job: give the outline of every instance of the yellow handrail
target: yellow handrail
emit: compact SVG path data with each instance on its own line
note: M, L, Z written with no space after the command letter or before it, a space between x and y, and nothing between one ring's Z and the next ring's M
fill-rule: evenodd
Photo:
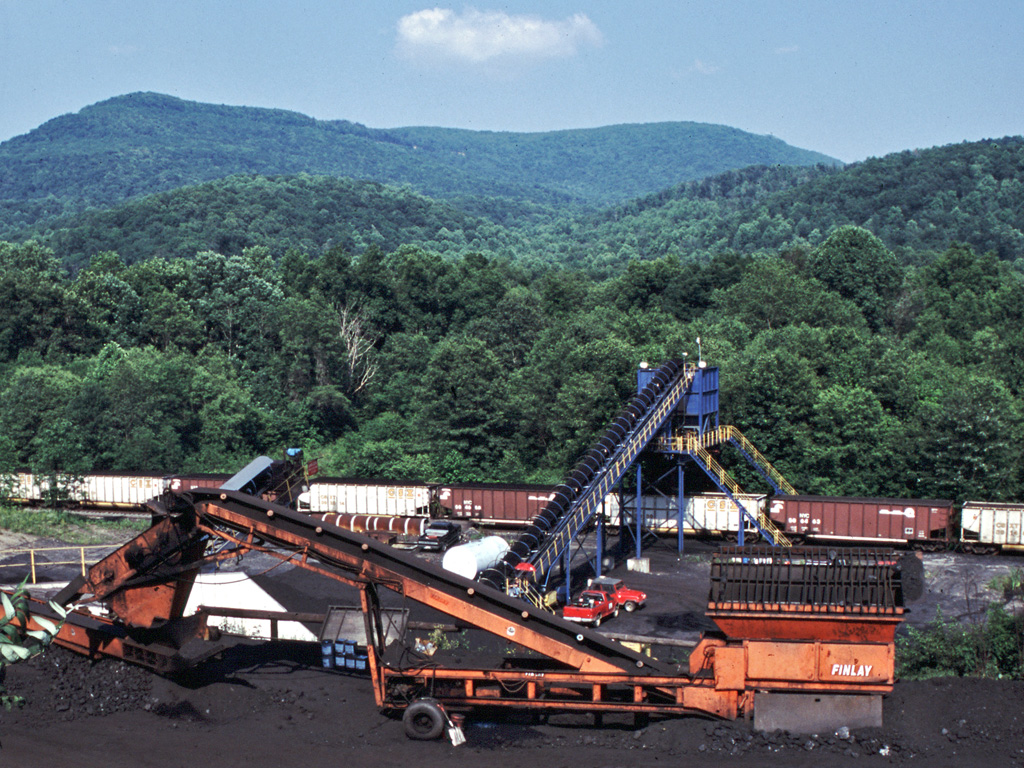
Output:
M789 495L796 495L796 490L767 460L763 455L735 426L727 425L712 429L699 436L693 435L671 438L670 440L662 439L661 444L673 450L689 451L690 440L696 440L702 448L734 440L739 443L741 447L768 475L783 492Z
M677 449L697 457L704 465L707 471L713 474L717 478L719 486L726 489L735 497L743 494L742 488L738 484L704 447L704 438L695 434L690 433L680 437L674 438L672 442L680 447ZM792 546L790 541L765 513L763 509L758 509L756 515L759 526L769 534L777 546Z
M40 564L46 566L75 565L79 566L81 575L85 576L87 572L85 550L102 550L109 553L118 547L110 545L89 545L87 546L73 546L0 550L0 555L9 556L28 555L28 560L24 562L8 562L0 564L0 568L28 567L30 571L30 583L37 584L37 566L40 565L37 559L37 553L50 552L76 552L74 559L66 560L48 560Z

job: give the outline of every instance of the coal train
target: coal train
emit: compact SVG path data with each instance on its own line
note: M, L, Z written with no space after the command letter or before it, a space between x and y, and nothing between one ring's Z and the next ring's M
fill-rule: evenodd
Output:
M766 515L793 543L882 544L936 550L957 547L974 554L990 554L1006 549L1024 549L1024 504L971 501L958 506L951 500L930 500L745 494L735 498L753 516ZM447 517L476 525L511 528L528 526L554 497L555 486L493 483L431 484L424 482L316 477L299 500L299 509L314 514L366 515L384 517ZM26 472L13 473L6 495L9 502L39 506L59 497L64 506L87 510L141 512L145 502L164 491L219 486L228 475L198 473L167 476L141 473L96 473L65 479L59 493L54 492L49 479ZM712 493L685 498L683 535L735 541L742 519L733 501L724 494ZM644 527L657 534L678 535L677 498L652 494L643 497ZM636 518L636 497L608 494L602 510L607 523L614 527ZM756 533L746 528L747 541Z

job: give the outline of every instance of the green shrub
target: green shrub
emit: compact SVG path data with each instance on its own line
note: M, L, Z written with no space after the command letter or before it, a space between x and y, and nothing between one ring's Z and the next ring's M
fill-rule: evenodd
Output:
M922 629L908 628L906 634L896 639L897 675L902 678L917 679L939 676L966 676L1023 678L1024 674L1024 618L1010 614L1002 606L994 605L989 608L981 622L966 624L946 619L939 610L934 620Z

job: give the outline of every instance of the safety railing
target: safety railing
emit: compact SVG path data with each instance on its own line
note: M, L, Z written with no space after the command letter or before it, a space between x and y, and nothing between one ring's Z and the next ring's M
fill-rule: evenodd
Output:
M736 498L743 494L742 489L731 475L724 469L704 446L702 438L692 433L672 439L677 450L688 454L698 461L706 472L724 492L731 496L742 514L749 514ZM791 543L778 527L773 523L764 510L758 508L755 519L757 526L770 537L776 546L790 547Z
M700 436L690 435L682 437L663 438L658 445L671 450L685 451L684 442L696 438L703 448L727 442L733 442L745 456L764 476L779 491L788 495L797 495L796 490L785 478L743 434L737 427L730 425L725 425L707 431Z
M0 558L6 560L11 557L20 559L0 563L0 579L11 569L28 568L29 583L37 585L39 569L55 566L77 566L83 576L87 573L88 565L100 558L93 554L86 558L86 552L106 554L117 548L110 545L89 545L87 546L76 546L10 549L0 551ZM51 553L61 553L52 556ZM59 559L66 557L71 559Z

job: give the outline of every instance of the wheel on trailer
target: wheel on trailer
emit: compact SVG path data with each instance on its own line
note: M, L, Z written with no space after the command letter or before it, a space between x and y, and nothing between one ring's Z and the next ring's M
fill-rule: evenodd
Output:
M445 730L446 718L438 703L432 700L421 699L410 705L403 714L403 724L406 735L411 739L418 740L433 740L439 738Z
M627 612L631 613L635 611L638 607L635 601L630 600L625 602L623 606Z

